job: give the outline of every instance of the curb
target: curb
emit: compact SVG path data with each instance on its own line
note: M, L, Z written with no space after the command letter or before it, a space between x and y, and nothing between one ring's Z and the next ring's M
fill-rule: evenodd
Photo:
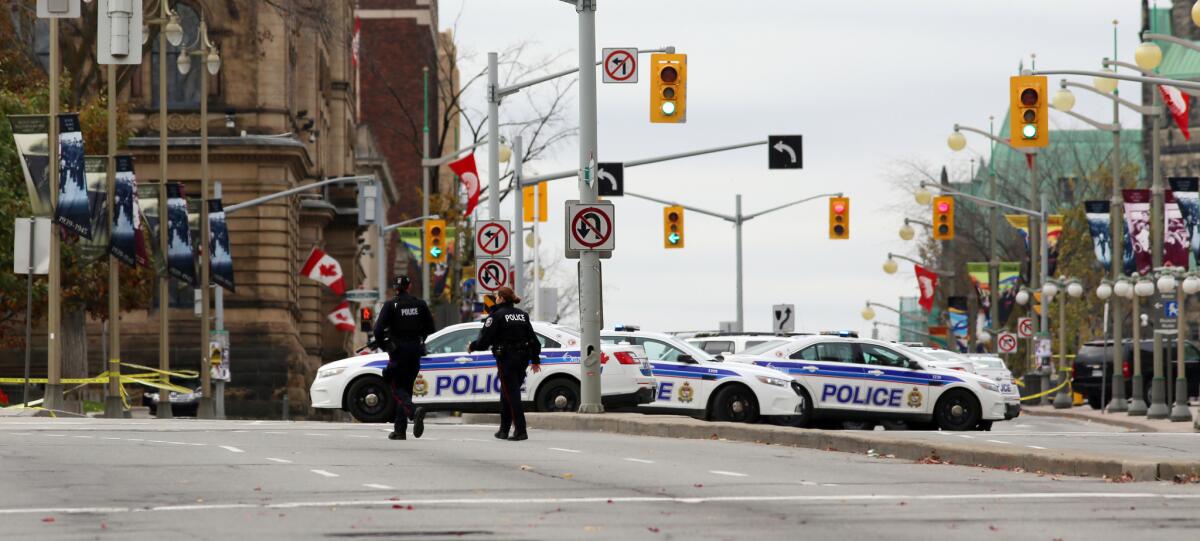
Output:
M24 408L11 407L7 408L0 408L0 417L20 417L25 418L32 417L55 418L82 418L87 416L78 413L56 410L50 410L42 408Z
M978 466L1010 470L1020 468L1027 472L1041 472L1051 474L1142 481L1171 480L1176 474L1200 474L1200 462L1160 462L1144 460L1129 460L1116 456L1064 451L984 449L952 441L928 442L908 440L883 433L832 431L774 426L702 421L688 417L629 414L588 415L569 413L527 413L529 427L536 429L605 432L633 435L693 439L725 440L887 456L919 462ZM463 414L463 424L498 424L500 416L493 414Z
M1036 416L1062 418L1079 421L1092 422L1129 429L1142 432L1162 432L1159 427L1152 424L1131 419L1127 420L1109 417L1115 417L1120 414L1114 414L1097 417L1070 411L1048 410L1035 410L1028 408L1024 408L1021 413Z

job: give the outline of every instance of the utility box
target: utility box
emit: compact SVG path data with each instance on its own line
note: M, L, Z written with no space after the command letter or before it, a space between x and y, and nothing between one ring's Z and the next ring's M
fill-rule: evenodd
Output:
M377 222L379 189L378 183L374 182L361 182L359 185L357 202L358 218L358 226L364 226L374 225Z
M143 0L99 0L97 11L97 59L99 64L136 65L142 63L143 18Z
M79 18L81 15L81 4L80 0L37 0L36 10L38 18Z

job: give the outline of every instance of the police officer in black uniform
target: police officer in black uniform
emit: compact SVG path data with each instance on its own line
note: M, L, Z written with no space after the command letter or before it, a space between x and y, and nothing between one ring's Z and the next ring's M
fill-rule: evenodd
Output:
M540 344L532 328L528 314L515 306L520 301L511 288L503 287L497 291L498 302L491 308L477 339L468 345L468 351L476 351L490 348L496 360L501 386L501 422L499 431L495 434L495 438L516 441L528 439L522 402L521 389L526 376L526 370L532 362L532 372L540 372ZM516 428L512 436L508 435L510 427Z
M389 362L384 371L384 378L391 386L393 396L397 403L394 430L388 437L393 440L406 440L407 421L413 419L413 436L419 439L423 433L423 421L425 413L424 408L414 408L412 400L413 385L420 370L420 360L425 351L425 338L436 330L430 310L425 302L408 294L411 283L409 277L401 275L394 281L395 297L384 304L377 319L374 331L376 343L389 353Z

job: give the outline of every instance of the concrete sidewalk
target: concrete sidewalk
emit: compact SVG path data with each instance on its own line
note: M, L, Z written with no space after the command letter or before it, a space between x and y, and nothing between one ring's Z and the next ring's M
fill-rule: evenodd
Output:
M1086 406L1063 409L1056 409L1052 406L1022 406L1022 414L1037 416L1057 417L1087 422L1092 422L1121 427L1140 432L1185 433L1200 432L1192 422L1173 422L1165 419L1157 420L1151 420L1143 416L1130 416L1125 413L1104 413ZM1197 412L1193 411L1194 417Z
M547 430L594 431L646 436L694 439L714 439L789 446L903 459L930 464L952 464L1075 476L1098 477L1122 481L1142 481L1192 479L1200 475L1200 459L1181 461L1156 460L1077 451L986 446L971 440L948 439L932 441L920 438L905 437L905 431L854 431L801 429L771 425L711 422L680 416L651 416L634 413L609 413L598 415L566 413L529 413L526 418L531 428ZM497 424L499 416L494 414L463 414L463 424Z

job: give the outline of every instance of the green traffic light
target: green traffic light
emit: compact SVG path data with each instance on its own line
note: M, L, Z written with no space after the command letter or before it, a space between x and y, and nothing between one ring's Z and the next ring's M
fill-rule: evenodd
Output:
M435 246L430 249L430 253L431 257L435 258L439 258L442 254L442 250L438 247Z
M663 115L670 116L675 114L676 108L675 103L667 101L669 102L663 102L661 106L661 111Z
M672 244L678 244L681 239L681 236L677 233L670 233L668 236L668 241Z
M1022 134L1025 139L1033 139L1037 137L1037 126L1034 124L1025 124L1022 129Z

